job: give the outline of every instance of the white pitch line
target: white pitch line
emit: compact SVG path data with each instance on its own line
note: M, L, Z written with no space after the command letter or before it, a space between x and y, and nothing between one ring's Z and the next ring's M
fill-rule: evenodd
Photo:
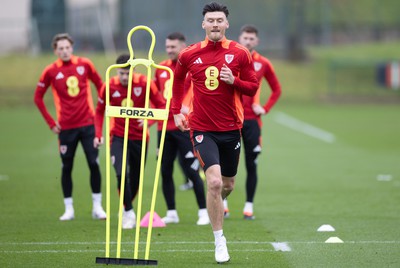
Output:
M289 252L292 250L289 244L303 244L307 245L314 244L327 244L323 241L295 241L289 242L247 241L229 241L228 244L248 244L259 245L270 244L274 249L263 248L259 249L230 249L231 252L274 252L278 251L285 252ZM89 252L98 253L104 253L104 249L64 249L66 250L42 249L35 250L29 249L31 250L0 250L0 253L7 254L23 254L46 253L91 253ZM106 242L85 242L70 242L23 242L19 243L15 242L0 242L0 246L24 246L28 245L33 246L37 245L38 246L48 245L52 246L67 245L104 245ZM153 248L152 252L200 252L214 252L214 249L166 249L154 250ZM345 241L344 244L400 244L400 241ZM207 242L201 241L197 242L193 241L177 241L175 242L153 242L152 244L164 245L165 244L171 245L182 244L214 244L211 242ZM122 249L121 252L132 252L132 250ZM122 242L122 244L133 244L133 242ZM111 250L111 252L116 252L116 250ZM144 250L139 250L139 252L144 252ZM116 244L116 242L112 242L112 244ZM141 242L139 243L143 244L146 242Z
M95 244L105 245L105 242L84 242L80 241L62 242L56 242L47 241L43 242L0 242L0 246L5 245L97 245ZM181 244L214 244L213 240L209 242L201 241L181 241L167 242L155 241L150 243L155 244L160 244L158 245L167 244L174 244L172 245ZM270 244L275 242L261 241L229 241L230 244ZM133 242L121 242L121 244L127 244L132 245L135 243ZM117 242L112 240L111 244L116 244ZM143 242L139 242L139 244L146 244L146 242L142 241Z
M105 242L85 242L81 241L61 242L56 242L46 241L44 242L0 242L0 246L35 246L48 245L52 246L65 245L105 245ZM228 244L251 244L255 245L276 244L282 243L280 244L325 244L325 241L295 241L287 242L257 241L228 241ZM162 245L191 244L214 244L214 242L196 241L183 241L165 242L155 241L150 244L157 245ZM400 241L393 240L383 241L372 240L370 241L344 241L344 243L359 244L400 244ZM135 242L121 242L121 244L133 245ZM116 242L112 240L111 244L116 244ZM146 242L139 242L139 244L146 244Z
M244 241L245 243L250 244L271 244L274 249L269 249L265 248L259 249L230 249L229 252L274 252L279 251L284 252L288 252L293 251L288 244L327 244L322 241L304 241L282 242L261 242ZM15 254L23 254L46 253L91 253L89 252L98 253L104 253L104 249L74 249L56 250L48 249L50 250L41 249L43 250L37 249L39 250L0 250L0 253ZM158 250L153 248L152 252L196 252L200 253L205 252L214 252L214 249L162 249ZM400 244L400 241L346 241L343 243L350 244ZM69 244L81 245L84 244L101 244L98 242L91 243L89 242L73 242L69 243L62 243L62 245ZM198 244L198 242L187 242L181 241L181 244ZM228 244L242 244L242 241L234 241L232 242L228 242ZM173 245L176 242L161 242L158 244L169 244ZM132 252L132 250L122 249L121 248L121 252ZM4 245L14 245L19 243L1 243ZM51 242L46 242L45 245L51 245ZM203 244L211 244L208 242L200 242ZM52 243L52 245L60 245L60 243ZM44 245L40 242L35 245ZM111 252L116 252L116 250L111 250ZM139 252L144 252L144 250L139 250ZM26 243L23 245L27 245Z
M1 251L0 249L0 253L9 253L20 254L41 253L86 253L93 252L104 253L104 249L102 250L14 250L16 251L11 250L7 250ZM170 253L177 252L200 252L198 253L207 252L214 252L214 249L206 250L207 249L201 250L190 249L172 250L166 250L162 249L164 250L152 250L153 254L155 252L172 252ZM233 249L228 250L231 252L273 252L277 250L267 249L239 249L241 250ZM132 252L132 250L130 250L122 249L121 252ZM143 250L139 250L139 252L146 252ZM112 250L113 253L116 250Z
M276 122L282 125L294 130L315 138L323 141L329 143L333 143L336 139L335 135L327 131L321 129L317 127L290 116L282 112L275 112L273 117Z

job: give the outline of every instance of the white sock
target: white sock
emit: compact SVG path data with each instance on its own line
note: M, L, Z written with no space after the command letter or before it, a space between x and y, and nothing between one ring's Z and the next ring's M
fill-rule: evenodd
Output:
M101 208L102 194L100 193L92 193L92 195L93 207L97 207L100 206Z
M228 203L227 199L223 199L223 201L224 209L228 209Z
M178 217L177 210L168 210L167 213L167 217Z
M202 217L208 215L207 209L205 208L201 209L199 209L198 214L199 217Z
M73 205L73 198L71 197L67 198L64 198L65 211L66 210L72 210L72 211L74 210Z
M251 202L245 202L245 205L243 211L245 213L249 213L253 214L253 203Z
M223 230L221 229L222 230L214 231L213 231L215 239L215 244L217 244L220 240L224 238Z
M124 215L133 214L134 217L136 217L135 213L133 209L131 209L127 211L123 210L125 211L122 213L126 214Z

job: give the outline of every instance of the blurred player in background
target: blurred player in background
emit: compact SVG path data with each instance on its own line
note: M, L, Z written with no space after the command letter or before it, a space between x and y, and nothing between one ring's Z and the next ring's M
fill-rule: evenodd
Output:
M52 132L58 135L59 143L59 150L62 162L62 170L61 181L64 198L65 210L64 214L60 218L61 221L71 220L75 217L73 204L72 191L73 186L72 179L72 172L75 153L79 142L81 143L85 154L90 171L90 183L92 191L93 208L92 213L93 218L98 219L105 219L106 215L101 204L101 176L98 161L98 149L93 146L93 140L95 132L94 125L94 110L89 80L91 80L99 91L102 85L102 81L93 64L89 59L80 57L73 55L73 40L69 34L65 33L55 35L53 39L52 46L55 54L58 58L55 62L47 66L44 70L37 85L34 97L34 101ZM49 86L51 86L57 115L56 121L49 112L43 100L45 94Z
M127 167L123 202L124 206L122 225L122 229L131 229L135 227L136 221L136 216L132 204L139 187L142 140L143 134L143 119L129 119L129 124L126 166ZM129 72L130 66L117 69L117 76L111 77L109 86L110 90L109 94L111 106L121 106L125 107L129 100L129 107L138 107L143 108L145 104L147 77L138 73L133 73L132 77L132 81L129 81ZM125 118L116 118L113 118L112 130L110 130L111 140L111 161L114 167L116 173L119 193L121 188L122 168L123 148L125 124ZM93 141L95 147L103 144L102 130L104 118L106 93L105 89L106 85L104 84L101 90L96 110L95 122L96 130L96 136ZM150 92L150 102L157 108L165 107L165 101L159 93L155 84L151 81ZM116 61L117 64L124 64L129 60L130 56L126 54L121 54ZM132 91L130 100L127 99L129 83L132 83ZM147 132L147 143L149 140L149 135Z
M239 43L246 47L251 53L253 60L254 68L258 79L260 83L260 87L254 97L247 96L243 96L244 112L244 120L242 134L245 152L245 157L247 174L246 181L246 200L243 211L244 219L254 219L253 202L258 178L257 173L257 158L261 150L261 129L262 125L261 116L267 114L278 100L281 94L281 87L271 62L266 58L260 55L255 49L259 41L257 28L252 25L245 25L240 29ZM263 77L268 83L271 93L268 99L264 105L260 105L261 84ZM225 217L229 217L228 201L224 199Z
M205 31L206 36L204 40L188 47L180 53L176 67L171 110L176 124L181 131L190 131L195 153L205 172L207 183L207 208L215 240L215 260L219 263L228 262L230 259L223 230L224 210L223 201L233 190L240 155L241 139L240 131L243 123L243 108L241 100L242 95L254 95L258 88L258 81L253 66L251 55L246 48L234 41L226 39L225 32L229 25L227 18L229 14L227 7L215 2L204 5L202 27ZM181 112L183 98L185 93L184 88L187 72L191 75L193 86L193 109L188 118Z
M210 223L206 207L206 203L204 189L204 184L199 174L199 162L193 153L193 148L188 132L181 132L174 124L173 115L170 111L169 115L165 137L163 154L161 167L162 179L162 187L168 211L166 216L162 219L166 224L179 222L179 217L176 209L175 198L175 187L173 177L174 159L178 156L185 175L192 183L197 202L199 208L197 225L206 225ZM167 35L165 46L169 59L160 63L160 65L166 66L174 70L176 65L179 53L186 47L184 34L176 32ZM166 100L168 92L166 90L168 83L171 83L169 73L161 69L157 69L155 75L155 82L158 88ZM160 142L161 132L163 123L161 120L158 125L158 139ZM187 80L189 85L190 87L190 80Z

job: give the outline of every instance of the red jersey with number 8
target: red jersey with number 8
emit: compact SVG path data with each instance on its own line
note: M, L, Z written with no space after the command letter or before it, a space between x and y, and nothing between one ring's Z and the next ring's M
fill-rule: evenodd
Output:
M77 128L94 124L94 108L90 86L88 79L95 83L98 93L102 85L102 80L91 61L88 59L75 56L72 56L70 61L64 62L59 59L52 64L48 65L44 70L37 85L34 99L36 104L50 128L56 126L55 121L46 108L43 99L45 93L51 84L57 116L57 118L62 130Z
M192 130L205 131L227 131L236 130L242 128L243 118L242 94L253 96L256 92L258 88L258 81L253 66L252 58L248 50L243 46L234 41L228 40L225 38L221 41L215 42L206 38L205 40L190 46L182 51L179 56L175 71L175 77L173 89L172 108L173 115L180 113L181 106L184 95L184 82L187 72L190 73L193 84L193 110L189 117L189 126ZM230 69L235 79L231 86L220 79L220 70L225 65Z

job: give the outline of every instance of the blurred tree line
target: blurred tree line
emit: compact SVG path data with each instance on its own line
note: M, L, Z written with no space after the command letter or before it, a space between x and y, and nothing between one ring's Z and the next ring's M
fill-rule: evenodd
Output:
M377 41L389 39L398 39L400 35L400 1L396 0L257 0L248 1L233 0L221 0L220 2L226 4L230 11L229 21L231 25L226 35L231 39L236 39L243 24L254 24L259 28L261 42L258 50L267 51L292 60L300 60L305 58L305 48L309 45L333 45L339 43ZM126 45L126 36L130 29L137 25L146 25L153 29L158 41L156 49L163 49L163 40L170 32L179 31L185 34L189 43L196 42L204 38L204 32L201 26L203 6L211 1L197 0L170 0L166 1L152 0L94 0L92 5L80 6L74 6L67 0L31 0L31 14L37 26L37 34L42 50L51 50L49 44L53 35L58 32L70 32L76 40L76 46L81 49L93 49L97 50L124 49ZM138 35L133 41L135 46L141 49L147 49L150 37L143 33Z

